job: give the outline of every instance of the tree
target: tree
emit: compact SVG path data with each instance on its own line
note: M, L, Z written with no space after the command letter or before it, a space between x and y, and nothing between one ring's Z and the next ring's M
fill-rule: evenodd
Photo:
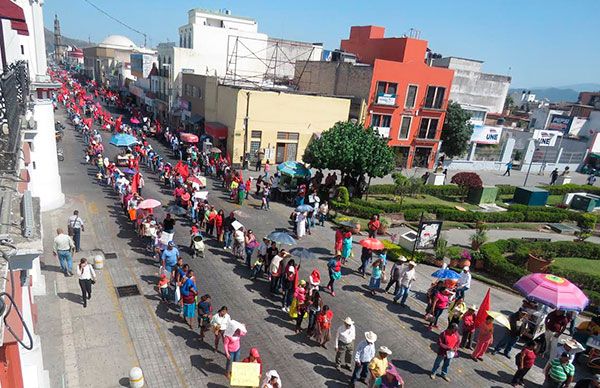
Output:
M357 183L364 179L365 174L369 178L376 177L383 177L391 172L395 167L393 150L387 145L387 140L371 127L365 129L362 125L348 122L338 122L331 128L323 132L320 137L312 140L307 147L303 156L303 161L318 169L328 169L341 171L342 175L351 177Z
M391 175L394 180L395 188L395 194L400 196L400 206L402 205L404 196L408 195L413 196L417 194L421 189L423 185L423 181L419 178L415 177L407 177L399 173L395 173Z
M468 193L471 188L480 188L483 186L483 182L478 174L471 172L461 172L454 175L451 180L451 183L455 184L462 188L463 196L466 197Z
M441 132L442 148L443 152L450 158L462 155L467 151L473 131L473 125L468 123L471 115L461 107L460 104L451 101L448 107L442 133Z
M512 112L512 111L515 107L514 98L513 100L512 96L508 95L505 100L504 107L505 110L508 110Z

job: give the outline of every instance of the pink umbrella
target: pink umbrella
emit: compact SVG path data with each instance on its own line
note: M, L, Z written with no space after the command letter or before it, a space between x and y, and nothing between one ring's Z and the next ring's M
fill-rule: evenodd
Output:
M374 238L369 238L359 241L360 245L371 250L381 250L385 248L384 244L380 241Z
M140 122L137 118L133 117L135 118L131 118L130 122L133 124L140 124Z
M147 200L143 200L138 206L138 208L142 209L146 209L155 208L161 206L161 204L158 200L152 199L145 199Z
M514 287L525 297L556 309L583 311L589 302L588 297L576 286L568 280L561 277L550 274L538 273L534 273L525 276L515 283Z
M192 143L198 143L199 141L199 139L197 135L190 133L182 133L181 132L180 137L183 142Z

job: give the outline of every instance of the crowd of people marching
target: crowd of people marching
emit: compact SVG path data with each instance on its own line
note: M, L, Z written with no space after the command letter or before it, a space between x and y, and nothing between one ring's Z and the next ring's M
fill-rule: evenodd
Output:
M323 297L324 292L335 298L334 287L352 256L353 235L348 228L341 227L335 231L334 256L327 263L328 280L326 286L319 270L314 268L307 279L301 279L298 259L275 241L255 236L251 229L243 226L237 219L240 210L228 213L210 203L205 176L213 177L229 194L230 200L242 206L253 189L262 202L261 209L268 211L273 190L279 186L280 173L271 171L269 161L256 168L262 172L258 179L244 178L242 171L234 169L227 157L220 152L199 149L197 142L186 142L176 133L122 103L118 95L92 82L81 84L62 71L52 75L63 84L56 99L66 110L73 126L82 134L86 161L97 168L97 182L113 189L124 212L160 267L157 286L162 302L178 310L186 324L204 340L207 334L213 336L214 352L218 351L220 343L226 359L225 365L226 375L230 377L232 361L259 363L262 375L262 362L258 348L252 347L244 359L240 353L242 340L247 331L246 325L231 318L229 309L225 306L213 309L211 295L200 293L194 272L183 259L180 249L188 249L194 255L204 255L204 240L213 239L250 269L250 279L267 281L273 298L280 300L282 308L295 323L294 333L303 333L324 349L333 341L336 368L351 370L350 387L359 381L385 388L405 386L400 373L388 359L393 354L387 346L376 346L377 336L372 330L357 336L352 318L346 316L341 327L331 328L334 313ZM526 327L528 316L538 310L527 302L509 317L509 326L494 347L494 317L466 302L471 284L470 267L464 267L459 280L450 284L444 280L434 281L427 293L428 302L425 312L425 323L430 331L438 329L443 311L447 311L447 324L437 338L437 355L429 377L450 381L449 369L460 348L469 352L473 362L481 361L489 348L508 357ZM525 376L541 354L547 357L545 385L549 387L567 387L573 381L576 340L559 342L558 338L568 329L573 333L574 316L555 310L546 317L546 333L542 341L526 343L516 358L517 369L511 382L513 386L523 385ZM368 289L371 294L393 292L393 301L404 308L416 278L416 263L401 257L389 267L387 250L363 247L356 272L363 277L369 275ZM296 210L290 215L295 239L301 239L319 225L323 226L329 211L328 200L333 194L337 178L333 173L325 178L319 171L312 179L300 183L294 199ZM172 191L173 201L164 219L158 219L153 210L160 202L142 197L145 184L142 169L158 177L164 188ZM134 136L136 142L126 146L115 160L109 160L104 148L105 135L123 134ZM176 215L190 221L189 247L178 247L174 241ZM272 369L264 373L263 388L282 387L281 377ZM115 120L100 102L129 110L131 114L128 125L120 115ZM173 154L165 157L147 139L149 132L158 137ZM377 215L368 224L369 237L374 237L381 223ZM589 384L576 386L600 386L600 377Z

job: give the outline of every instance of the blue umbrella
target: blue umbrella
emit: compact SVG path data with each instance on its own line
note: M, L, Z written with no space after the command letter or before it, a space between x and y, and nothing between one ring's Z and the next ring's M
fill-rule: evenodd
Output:
M281 174L288 175L292 177L305 178L309 178L311 175L310 169L306 168L302 163L294 161L287 161L278 165L277 169Z
M442 279L456 280L460 278L460 274L450 269L439 269L432 274L432 276L437 278Z
M308 212L313 211L313 207L309 205L305 204L297 207L296 210L298 212Z
M283 232L271 232L266 238L271 241L280 244L290 245L294 245L296 244L296 240L287 233Z
M290 252L293 256L298 257L302 260L303 259L309 260L314 259L318 256L317 255L316 253L307 248L302 247L298 247L290 250Z
M118 133L120 134L116 134L111 137L110 144L114 145L118 147L128 147L130 146L138 143L138 140L133 136L128 134Z
M131 174L133 175L137 173L135 170L129 168L125 168L124 170L123 168L123 172L126 174Z

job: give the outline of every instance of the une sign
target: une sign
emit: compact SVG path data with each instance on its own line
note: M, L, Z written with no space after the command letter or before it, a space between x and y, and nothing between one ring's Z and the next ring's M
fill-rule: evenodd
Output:
M473 127L473 133L471 137L471 142L479 144L499 144L501 137L502 131L502 127L497 127L477 125Z
M554 147L556 143L557 138L562 135L562 131L539 130L535 130L533 135L533 139L538 140L539 146L544 147Z

